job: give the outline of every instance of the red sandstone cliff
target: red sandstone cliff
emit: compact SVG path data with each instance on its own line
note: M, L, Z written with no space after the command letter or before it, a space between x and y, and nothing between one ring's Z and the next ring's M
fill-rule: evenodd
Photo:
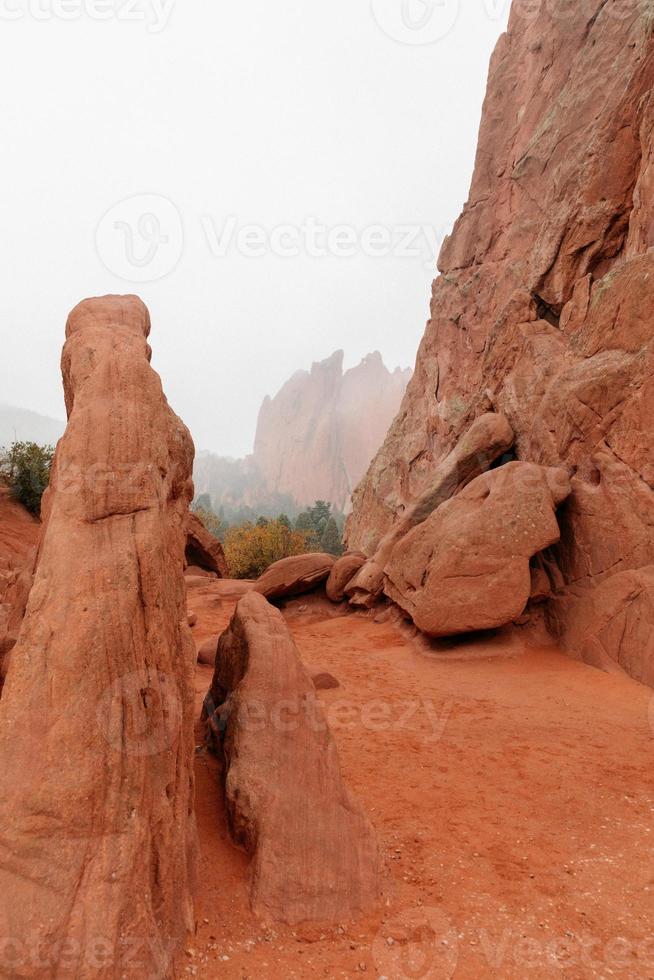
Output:
M328 500L341 510L347 509L352 490L363 474L370 460L383 441L388 426L398 409L411 372L397 369L392 373L387 370L378 352L368 355L358 366L343 373L343 351L338 351L325 361L313 364L310 372L298 371L273 399L266 398L260 411L253 457L271 492L291 495L300 505L320 498Z
M260 408L253 455L244 460L228 461L209 455L202 455L197 459L194 473L197 493L211 493L215 505L269 507L277 511L291 504L302 507L321 499L329 500L338 510L349 510L350 495L382 441L399 407L412 371L398 368L391 373L385 366L378 351L369 355L357 366L343 373L343 351L338 351L324 361L313 364L310 371L297 371L273 398L267 397Z
M651 9L639 1L579 0L573 4L514 4L508 28L493 56L470 198L439 258L440 277L434 282L430 318L401 410L356 494L347 533L349 546L372 554L397 515L428 490L437 466L479 415L492 409L504 413L516 434L516 458L551 466L566 465L572 477L572 495L560 514L563 539L551 550L553 598L547 608L549 625L570 651L592 663L615 669L618 665L637 678L654 684L654 651L650 642L654 610L654 433L650 424L654 402L651 285L654 280L654 138L654 50Z

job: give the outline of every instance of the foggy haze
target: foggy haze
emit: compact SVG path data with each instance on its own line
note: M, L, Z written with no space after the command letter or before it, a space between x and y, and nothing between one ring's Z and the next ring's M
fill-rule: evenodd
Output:
M0 0L4 192L2 199L2 263L0 401L63 419L59 362L66 314L82 297L107 293L138 293L151 309L153 360L173 408L191 428L197 448L240 457L251 450L258 406L295 372L343 347L347 368L377 349L389 368L412 366L427 316L436 251L467 197L490 53L507 20L509 2L440 0L308 3L297 0L252 0L248 3L100 0Z

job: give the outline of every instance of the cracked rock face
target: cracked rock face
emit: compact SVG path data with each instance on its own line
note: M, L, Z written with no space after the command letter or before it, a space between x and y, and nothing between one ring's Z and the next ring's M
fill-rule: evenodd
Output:
M0 975L16 977L121 977L168 976L175 947L193 921L190 888L195 849L192 794L194 646L187 626L183 569L193 450L188 431L167 405L159 378L149 365L149 315L137 297L108 297L82 302L69 316L62 364L69 425L58 447L44 510L44 528L33 584L0 704L0 935L16 939L11 970ZM59 956L62 941L68 950L65 965ZM35 973L34 950L41 957Z
M254 911L265 919L290 923L339 923L374 907L379 897L378 856L374 832L360 805L349 794L341 775L337 751L312 684L280 612L255 591L240 600L229 627L219 641L214 678L210 695L210 727L224 729L225 789L228 817L233 838L251 855L251 902Z
M517 459L574 471L571 497L563 515L561 541L548 557L557 567L555 594L545 605L551 628L571 654L623 668L638 679L653 678L651 643L642 643L646 600L628 601L624 581L647 582L653 565L654 445L654 355L650 289L654 278L654 129L652 6L643 0L580 0L576 3L514 4L507 33L501 37L492 59L469 201L442 250L432 293L431 315L401 409L366 477L356 490L346 544L372 552L400 513L428 490L435 470L478 416L490 409L504 414L514 432ZM608 624L589 615L597 594L612 598L613 620ZM579 617L587 624L582 643L577 626Z

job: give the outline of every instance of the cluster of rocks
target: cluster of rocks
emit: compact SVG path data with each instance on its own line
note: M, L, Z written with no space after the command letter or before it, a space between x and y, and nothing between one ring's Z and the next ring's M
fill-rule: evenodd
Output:
M273 601L284 600L324 586L328 598L336 603L347 600L355 607L370 608L383 598L392 600L421 631L434 638L504 626L521 618L531 598L541 600L552 594L545 551L561 538L556 509L570 496L571 486L567 470L512 460L513 430L504 415L487 413L477 419L449 455L436 468L432 485L398 516L370 558L362 552L349 552L337 560L326 554L311 554L284 559L271 566L257 582L254 589Z

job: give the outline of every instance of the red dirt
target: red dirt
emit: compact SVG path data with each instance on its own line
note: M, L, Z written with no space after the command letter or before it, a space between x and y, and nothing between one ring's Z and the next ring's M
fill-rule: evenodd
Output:
M202 749L196 753L196 806L202 853L196 902L197 931L182 959L182 973L208 978L296 978L352 976L434 978L615 977L654 978L654 869L651 861L654 794L652 691L620 675L609 675L565 657L554 648L531 649L503 636L459 644L446 653L428 653L396 630L363 614L329 617L325 605L307 597L292 604L285 614L306 664L330 671L342 683L340 689L319 692L338 745L345 780L363 804L378 833L384 869L384 899L376 917L320 931L265 926L254 919L247 906L247 858L229 842L225 826L218 763ZM189 590L189 609L198 613L197 643L223 629L245 584L211 580ZM213 670L198 666L196 679L198 713Z

